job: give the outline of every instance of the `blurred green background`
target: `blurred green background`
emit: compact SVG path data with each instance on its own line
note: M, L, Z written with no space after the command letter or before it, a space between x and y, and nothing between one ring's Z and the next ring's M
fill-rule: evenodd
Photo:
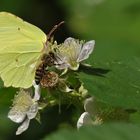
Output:
M80 39L89 40L96 39L96 48L91 61L99 61L118 60L127 58L138 57L140 56L140 41L139 37L140 33L140 0L68 0L39 0L0 0L0 11L6 11L14 14L35 25L42 29L46 34L50 31L53 26L63 20L66 22L57 32L55 35L55 39L59 42L63 42L65 38L71 36ZM60 115L58 112L58 107L55 107L42 112L42 122L41 126L37 121L32 121L30 126L28 130L23 134L19 136L15 136L15 132L18 125L10 121L7 117L8 110L12 103L12 99L17 90L10 88L5 88L1 87L0 92L0 140L19 140L31 139L38 140L60 128L62 123L66 127L73 127L76 123L70 122L71 115L76 110L73 108L65 109Z

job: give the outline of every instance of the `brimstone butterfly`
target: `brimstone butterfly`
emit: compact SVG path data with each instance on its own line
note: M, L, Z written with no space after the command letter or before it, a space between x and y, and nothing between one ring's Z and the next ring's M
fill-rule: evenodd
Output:
M45 33L37 27L29 23L24 21L20 18L12 14L5 12L0 12L0 76L4 82L4 85L7 87L11 86L15 87L28 88L31 86L35 76L36 66L39 62L42 55L42 51L47 40L47 37Z

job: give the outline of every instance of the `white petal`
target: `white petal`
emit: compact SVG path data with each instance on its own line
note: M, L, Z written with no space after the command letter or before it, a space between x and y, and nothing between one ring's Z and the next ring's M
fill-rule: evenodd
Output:
M19 135L28 129L30 121L31 120L27 118L18 128L16 132L16 135Z
M86 112L82 113L82 114L79 118L77 122L77 129L78 129L83 126L90 125L94 124L93 123L93 122L89 113L87 112Z
M53 63L55 63L55 67L58 69L65 69L69 67L69 64L68 64L66 56L64 56L59 52L60 53L56 54L55 59L56 57L56 61Z
M18 110L14 107L9 111L8 115L8 119L9 117L13 122L20 123L24 120L26 116L26 112L22 112Z
M85 111L89 113L90 115L95 116L96 114L95 100L95 98L93 97L89 97L91 98L87 98L84 103L84 107Z
M35 102L34 103L29 109L27 113L28 118L31 119L35 118L36 114L37 116L38 108L38 104L39 103Z
M80 62L88 58L90 54L91 54L93 50L95 45L95 41L93 40L86 42L83 46L81 51L78 57L77 62Z
M65 47L67 47L71 46L71 43L75 44L76 46L77 44L74 38L70 37L69 36L66 40L65 38L64 45L65 43Z
M56 65L56 68L61 70L66 69L70 66L69 64L64 62L65 63L63 63Z
M33 96L34 101L38 101L40 99L41 91L40 85L38 85L34 82L36 81L33 81L33 85L35 89L34 98Z

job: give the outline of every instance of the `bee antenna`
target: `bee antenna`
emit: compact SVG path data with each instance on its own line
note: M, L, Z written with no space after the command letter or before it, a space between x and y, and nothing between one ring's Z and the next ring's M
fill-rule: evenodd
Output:
M54 33L61 25L65 23L66 22L62 21L60 23L56 25L52 28L47 36L47 41L49 41Z

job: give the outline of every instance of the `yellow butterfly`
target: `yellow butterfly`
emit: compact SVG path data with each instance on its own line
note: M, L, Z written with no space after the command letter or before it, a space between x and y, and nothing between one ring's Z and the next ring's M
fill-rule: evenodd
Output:
M20 18L10 13L4 12L0 12L0 76L4 82L4 85L7 87L11 86L15 87L28 88L33 85L32 84L35 76L36 67L39 62L43 52L42 51L47 41L47 35L41 30L37 27L29 23L24 21Z

